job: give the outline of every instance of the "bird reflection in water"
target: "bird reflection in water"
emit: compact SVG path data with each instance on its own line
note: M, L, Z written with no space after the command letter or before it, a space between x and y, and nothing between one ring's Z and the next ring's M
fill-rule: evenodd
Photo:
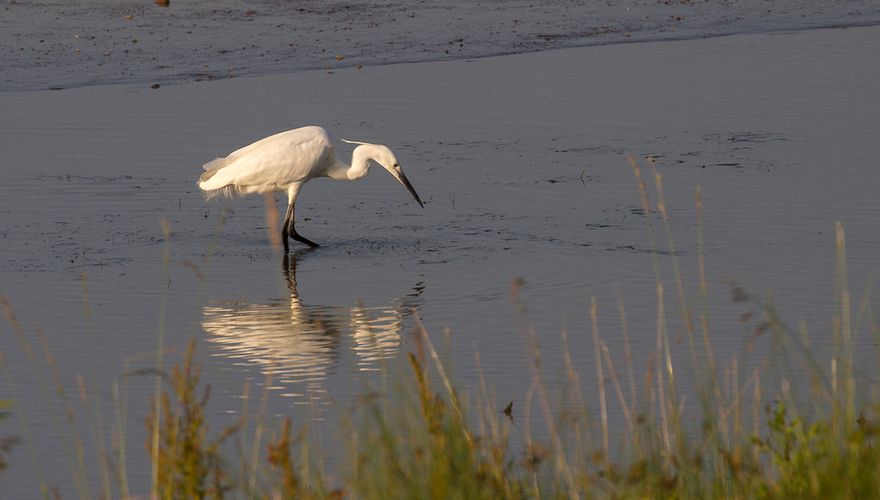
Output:
M296 271L296 255L283 257L283 271L290 295L289 300L276 300L263 304L256 304L232 301L206 306L203 311L202 329L209 334L209 340L220 346L225 356L259 364L263 373L273 375L274 387L284 389L284 395L302 399L317 400L326 392L324 381L338 361L345 345L349 343L357 359L357 370L371 371L380 369L381 361L395 356L399 349L404 319L416 309L423 288L421 283L417 284L410 293L393 300L386 306L370 307L359 304L353 307L312 305L304 305L297 290Z

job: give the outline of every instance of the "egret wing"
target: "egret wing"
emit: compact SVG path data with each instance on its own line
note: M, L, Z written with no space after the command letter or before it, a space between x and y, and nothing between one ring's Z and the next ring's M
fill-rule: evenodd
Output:
M202 185L203 189L220 189L230 185L245 193L274 191L285 188L291 184L304 181L317 175L328 160L332 159L333 153L332 145L325 131L319 127L305 127L273 135L260 140L233 152L225 158L223 164Z

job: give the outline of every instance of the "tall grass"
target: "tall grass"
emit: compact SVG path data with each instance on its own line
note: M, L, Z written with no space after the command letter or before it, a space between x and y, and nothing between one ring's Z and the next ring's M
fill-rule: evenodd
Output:
M703 249L701 192L697 188L697 289L686 290L663 191L663 179L651 162L644 166L633 159L631 163L652 244L656 303L653 350L643 365L632 358L625 300L617 291L617 311L601 312L594 297L584 298L593 352L590 360L574 360L567 347L568 331L562 330L563 366L542 366L542 353L519 296L520 281L513 281L511 298L528 345L529 388L516 402L498 401L481 370L477 386L467 391L455 381L425 328L417 322L405 365L387 368L394 371L390 386L364 392L343 415L337 429L347 447L342 465L329 476L309 440L308 426L286 419L277 427L265 422L266 391L255 414L251 412L246 388L241 421L212 433L205 418L210 392L194 359L194 342L170 371L165 372L164 329L160 324L158 357L151 373L158 376L151 414L145 418L149 436L145 448L154 469L151 496L158 498L247 497L272 498L619 498L623 497L880 498L880 403L875 382L855 367L859 334L878 332L868 289L854 308L848 284L845 233L842 224L836 224L833 348L828 360L813 350L806 326L789 327L770 299L760 299L735 286L732 300L750 304L753 311L741 319L771 343L771 354L765 359L716 359ZM601 314L618 316L624 353L612 353L599 327ZM113 485L102 484L101 491L127 498L131 493L122 466ZM585 393L577 364L592 363L597 383L594 393ZM79 496L89 496L87 480L79 465L75 471ZM543 376L550 369L559 369L564 382L550 385ZM12 441L0 441L0 469L8 454ZM82 440L75 440L77 463L85 463ZM675 337L684 339L685 362L677 355ZM664 265L672 269L671 287L661 279ZM231 442L239 457L223 454ZM117 419L125 421L124 406Z

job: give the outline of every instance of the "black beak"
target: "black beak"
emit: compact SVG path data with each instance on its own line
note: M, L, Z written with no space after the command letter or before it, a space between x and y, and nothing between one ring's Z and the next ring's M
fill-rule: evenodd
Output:
M404 173L401 170L397 178L402 185L407 188L407 189L421 207L424 208L424 206L422 201L411 184L408 180Z

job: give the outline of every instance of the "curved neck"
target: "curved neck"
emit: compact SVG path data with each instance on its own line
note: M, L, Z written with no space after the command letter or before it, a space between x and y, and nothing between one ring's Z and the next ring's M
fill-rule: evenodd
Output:
M360 145L353 150L351 165L346 164L338 160L327 170L326 175L331 178L338 180L354 180L359 179L367 175L369 169L370 157L368 147L364 145Z

